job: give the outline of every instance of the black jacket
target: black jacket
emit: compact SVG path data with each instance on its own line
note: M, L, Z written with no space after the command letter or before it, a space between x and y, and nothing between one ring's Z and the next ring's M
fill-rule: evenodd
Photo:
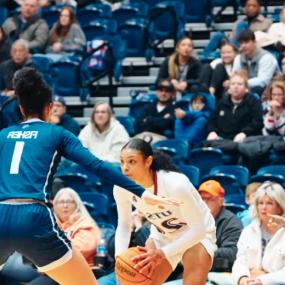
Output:
M250 93L245 96L243 101L236 107L228 95L224 96L219 100L216 108L209 121L208 126L208 133L215 131L220 137L228 139L233 139L237 133L244 132L248 136L257 135L261 134L261 131L263 127L263 116L262 105L260 99L256 96Z
M172 101L160 112L157 111L157 103L155 102L151 104L148 104L144 109L141 114L135 122L136 133L140 133L146 131L153 132L158 134L165 135L171 133L173 133L174 129L174 123L175 119L174 112L174 105ZM167 119L163 117L167 115Z

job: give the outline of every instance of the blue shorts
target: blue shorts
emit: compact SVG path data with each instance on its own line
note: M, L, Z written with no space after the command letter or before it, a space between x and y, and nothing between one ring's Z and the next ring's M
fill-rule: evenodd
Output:
M8 258L8 257L16 251L23 255L33 263L42 272L52 270L65 263L72 257L72 251L70 242L65 235L56 224L55 219L50 209L42 204L36 203L6 204L0 203L0 267Z

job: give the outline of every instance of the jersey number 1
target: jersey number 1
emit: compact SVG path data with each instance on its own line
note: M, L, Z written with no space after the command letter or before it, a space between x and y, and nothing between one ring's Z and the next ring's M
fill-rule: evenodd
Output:
M19 167L23 150L24 146L25 143L21 141L17 141L14 148L12 159L10 167L10 174L18 174L19 172Z

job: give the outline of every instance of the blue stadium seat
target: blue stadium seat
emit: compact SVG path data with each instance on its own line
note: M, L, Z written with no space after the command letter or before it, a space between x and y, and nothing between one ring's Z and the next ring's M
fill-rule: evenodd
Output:
M80 197L86 205L95 221L107 221L108 213L108 208L109 204L108 197L104 194L96 192L82 192L78 193Z
M42 74L45 80L48 84L50 86L52 86L53 80L51 72L51 66L53 63L53 62L49 57L44 54L33 54L31 59L32 59L33 64L38 71Z
M239 183L244 187L248 184L249 178L249 171L245 166L237 165L220 165L212 168L210 172L210 175L221 174L219 173L234 175Z
M276 182L282 184L280 185L284 185L285 183L285 165L268 165L270 166L265 166L260 168L257 172L255 176L254 174L251 178L250 176L250 181L252 182L254 181L263 182L267 180Z
M183 164L179 164L179 168L183 174L185 174L191 182L196 188L199 186L200 176L200 170L196 166Z
M189 145L187 141L182 139L164 139L166 140L162 140L158 141L153 144L152 145L153 149L160 149L167 152L167 149L170 149L169 152L170 155L172 151L173 158L177 161L182 159L182 160L186 161L188 154Z
M119 26L118 31L119 33L126 42L126 56L131 57L145 57L146 55L147 46L146 31L146 22L144 19L138 18L136 19L132 19L125 22Z
M81 26L82 27L88 25L88 24L96 19L100 18L104 18L104 14L103 10L95 6L88 6L79 10L76 15L78 21Z
M188 159L188 163L195 166L199 168L200 172L200 177L202 177L207 174L209 174L210 170L215 166L224 164L223 163L223 154L221 150L216 148L210 147L205 147L201 148L196 148L189 151Z
M84 7L83 9L95 8L102 11L102 17L105 18L110 18L112 17L112 13L111 6L107 4L99 3L94 3L90 4Z
M114 35L117 31L117 24L115 20L111 19L98 19L90 22L87 25L83 26L82 27L83 30L85 34L87 41L90 41L96 38L107 35Z
M237 214L239 212L246 210L247 208L246 206L242 204L232 203L225 203L224 205L226 209L230 211L235 214Z
M56 6L51 6L50 8L46 8L42 10L42 17L47 23L50 29L55 23L56 23L59 18L59 14L60 14L61 7L54 5Z
M272 165L268 166L265 166L260 168L257 172L257 174L263 174L261 175L268 174L274 174L281 175L285 177L285 165Z
M176 42L180 38L184 36L185 32L184 31L185 22L184 13L184 5L182 2L170 1L166 1L158 4L154 7L150 9L149 16L149 23L147 28L148 36L147 35L148 40L148 44L151 49L154 49L159 43L168 38L174 39Z
M130 137L134 136L135 132L135 125L134 127L135 119L133 117L129 116L116 116L116 119L124 126L128 133Z
M8 9L5 7L0 5L0 26L2 26L2 25L8 16Z
M52 64L51 68L53 76L53 90L54 94L62 96L80 96L81 94L80 84L79 69L79 63L74 61L68 60L63 60Z
M243 194L242 186L234 175L221 173L217 173L215 174L211 174L205 175L202 177L201 178L201 182L203 182L209 180L213 180L217 181L222 185L225 190L225 194L227 195L238 194Z
M113 11L112 13L113 19L115 19L118 25L119 26L129 20L135 18L139 18L140 16L140 12L138 8L131 6L123 5Z
M86 192L90 191L90 189L87 183L87 176L80 173L67 173L69 174L59 175L55 176L59 178L62 180L63 180L65 187L69 187L73 189L77 192L79 193L82 192Z
M245 194L227 194L226 192L225 199L225 203L233 203L241 205L245 205L247 208L248 206L245 201Z
M205 23L207 27L210 27L212 22L211 13L211 5L209 5L209 1L207 0L199 0L201 1L193 0L184 0L185 6L185 10L187 21L187 22L192 23Z

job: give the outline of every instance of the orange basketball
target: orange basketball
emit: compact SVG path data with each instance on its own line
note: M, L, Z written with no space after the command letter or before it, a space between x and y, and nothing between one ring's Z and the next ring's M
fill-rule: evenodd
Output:
M116 259L115 270L118 281L124 285L140 284L141 285L150 285L151 283L151 279L147 276L141 273L136 269L134 268L134 264L131 259L136 256L141 254L142 252L136 247L131 247L126 250L119 255Z

